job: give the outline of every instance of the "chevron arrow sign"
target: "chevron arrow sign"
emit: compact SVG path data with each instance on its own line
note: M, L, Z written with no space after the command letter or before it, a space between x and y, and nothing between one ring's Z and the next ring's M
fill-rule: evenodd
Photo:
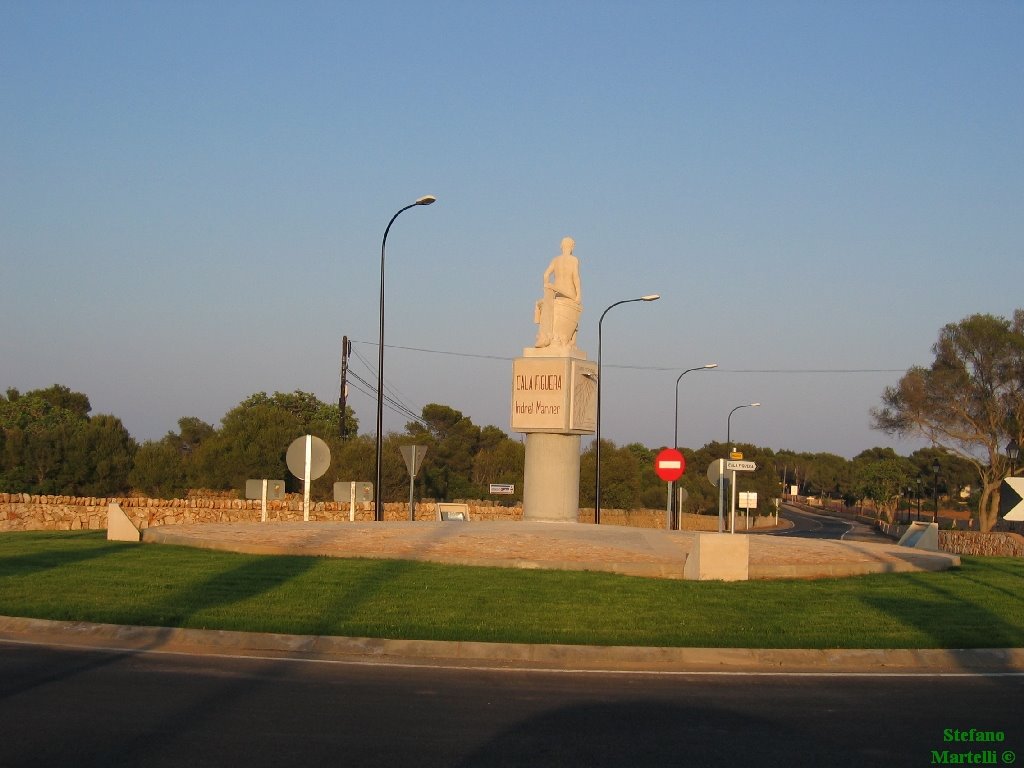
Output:
M1019 522L1024 521L1024 477L1010 477L1004 479L1000 488L1000 516L1007 521Z

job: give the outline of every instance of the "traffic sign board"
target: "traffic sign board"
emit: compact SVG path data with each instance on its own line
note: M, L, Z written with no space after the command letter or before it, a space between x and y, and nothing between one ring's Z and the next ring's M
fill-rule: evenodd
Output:
M659 478L666 482L672 482L678 479L684 474L685 468L685 458L681 452L672 448L666 448L659 452L655 459L655 471Z
M427 446L417 445L403 445L399 448L411 477L415 477L427 451Z
M711 485L717 487L724 475L725 471L725 459L717 459L709 464L706 475Z
M321 438L311 435L297 437L289 446L286 452L286 465L293 475L300 479L304 479L307 465L309 469L309 480L315 480L322 476L330 466L330 451L328 446Z
M1015 522L1024 521L1024 477L1009 477L1004 479L1000 489L1000 514L1005 520Z
M725 469L729 471L752 471L756 470L756 463L752 461L747 461L731 460L726 462Z

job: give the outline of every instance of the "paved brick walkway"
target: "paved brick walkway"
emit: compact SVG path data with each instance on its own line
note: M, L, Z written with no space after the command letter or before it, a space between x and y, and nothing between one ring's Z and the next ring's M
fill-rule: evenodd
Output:
M607 571L629 575L681 579L685 562L697 534L615 526L511 521L507 522L347 522L199 524L148 528L142 532L143 541L254 553L404 559L471 565L527 568ZM960 564L957 555L913 550L895 545L808 539L755 534L750 537L749 571L751 579L840 577L873 573L944 570Z

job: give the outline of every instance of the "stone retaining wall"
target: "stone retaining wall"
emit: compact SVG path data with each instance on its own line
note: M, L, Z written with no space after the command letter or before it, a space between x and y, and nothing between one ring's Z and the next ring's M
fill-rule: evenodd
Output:
M985 533L974 531L944 530L939 529L938 534L938 545L941 550L952 554L967 555L1024 557L1024 536L1012 532L994 531ZM880 532L897 540L906 532L908 525L875 522L875 526Z
M1015 533L1003 532L993 532L985 533L965 531L949 531L939 530L938 535L939 545L942 550L953 554L972 555L1024 557L1024 536Z
M106 528L108 504L116 502L139 529L164 525L204 523L260 522L262 508L261 501L219 497L213 498L193 497L169 500L145 498L98 498L0 493L0 532L24 530L97 530ZM664 510L627 510L602 508L602 524L647 528L664 528ZM522 506L505 506L489 501L468 501L471 521L506 520L522 520ZM290 495L284 500L267 502L267 522L303 520L302 496ZM349 521L349 503L335 502L311 502L310 521ZM717 516L683 514L684 530L717 531ZM408 503L398 502L384 504L385 520L408 520ZM436 513L433 501L417 502L416 520L436 520ZM356 503L356 521L373 521L373 505ZM593 523L593 508L580 510L579 522ZM771 517L756 517L751 520L758 527L774 525Z

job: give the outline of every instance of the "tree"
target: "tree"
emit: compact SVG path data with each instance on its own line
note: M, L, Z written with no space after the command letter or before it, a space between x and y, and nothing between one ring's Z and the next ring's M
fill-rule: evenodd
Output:
M855 489L859 498L871 500L889 523L893 522L898 498L907 484L906 460L894 456L889 458L875 459L869 457L855 460Z
M631 509L642 507L642 468L636 454L630 446L618 447L611 441L601 440L601 498L602 508ZM581 506L594 506L595 460L595 440L581 456L580 488Z
M75 431L82 428L87 420L78 413L57 406L36 392L21 394L16 390L9 390L7 399L0 401L0 429L4 435L2 462L0 466L0 480L5 490L41 494L62 492L57 483L57 473L64 461L68 443Z
M933 348L934 360L929 368L916 366L907 371L896 386L886 388L882 397L882 407L872 410L873 427L890 434L921 436L971 464L980 478L981 490L978 513L979 530L990 531L997 520L999 504L998 489L1010 463L1002 450L1011 438L1024 443L1024 310L1018 309L1011 320L986 314L977 314L943 327Z
M969 462L942 449L933 447L927 447L915 451L908 459L912 467L909 471L908 485L912 485L914 494L918 489L917 479L921 479L921 492L931 495L937 483L937 491L939 495L955 498L966 488L971 488L973 499L977 498L974 493L978 488L980 480L975 469ZM937 479L933 467L936 462L940 465Z
M224 415L220 428L215 435L201 442L194 455L189 480L191 485L215 489L241 489L249 478L284 478L293 491L295 487L287 473L285 455L291 442L305 433L304 425L294 413L267 402L254 404L245 401Z
M424 477L424 491L429 497L441 500L450 500L462 498L480 498L481 490L473 481L474 458L480 448L481 429L459 411L448 406L432 403L423 407L421 414L426 427L418 422L407 423L407 432L412 442L428 445L429 449L422 470ZM489 432L489 440L493 441L494 434Z
M136 452L133 466L128 478L132 488L154 498L181 498L188 487L186 471L183 457L177 448L165 438L159 441L146 441Z
M9 491L43 494L74 494L104 496L120 494L128 490L128 476L137 446L118 418L110 415L89 416L90 405L88 397L59 384L47 388L23 393L9 388L6 398L0 396L0 487Z
M521 443L503 435L503 439L495 444L480 450L474 458L472 479L475 486L483 490L493 483L512 484L516 487L514 494L507 499L521 501L522 497L525 462L525 446ZM497 429L491 426L483 429Z
M314 434L323 438L329 434L337 434L340 413L338 404L322 402L313 394L297 390L291 393L276 392L271 396L263 392L255 393L241 402L237 408L248 408L258 406L270 406L288 412L300 424L304 434ZM358 434L358 422L352 410L346 406L346 438Z
M79 429L72 434L66 449L64 462L58 475L58 485L69 493L82 496L107 496L127 493L131 487L129 478L138 446L118 417L106 414L98 414L90 419Z
M194 458L203 443L216 435L216 430L210 425L195 417L183 417L178 420L179 432L168 432L160 441L147 441L138 450L129 479L132 488L143 492L152 497L163 498L183 497L190 486L190 477L198 485L202 485Z

